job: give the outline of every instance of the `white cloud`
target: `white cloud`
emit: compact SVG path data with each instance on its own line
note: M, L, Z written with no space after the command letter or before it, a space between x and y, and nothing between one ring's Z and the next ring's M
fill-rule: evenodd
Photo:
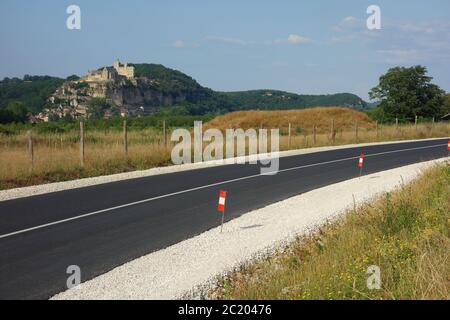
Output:
M360 23L360 20L358 18L351 16L347 16L349 17L345 17L342 21L342 24L349 26L354 26Z
M230 45L237 45L242 46L257 45L261 46L262 45L267 46L283 44L296 44L309 43L313 41L306 37L296 34L290 34L287 38L283 39L278 39L266 41L248 41L237 38L226 37L216 36L209 36L205 38L206 41L210 41Z
M347 31L351 29L355 29L359 28L364 27L364 21L355 17L351 16L346 16L348 17L343 18L339 23L331 28L333 31L338 32L343 32Z
M205 38L207 41L211 41L216 42L227 44L238 45L244 46L248 44L249 43L245 41L240 39L227 37L213 36L209 36Z
M290 34L288 37L288 42L293 43L308 43L312 41L308 38L295 34Z
M291 34L286 38L288 39L277 39L272 42L272 44L300 44L311 43L312 41L311 39L297 34Z
M172 46L176 48L184 48L186 46L184 42L185 41L179 40L178 40L174 42Z

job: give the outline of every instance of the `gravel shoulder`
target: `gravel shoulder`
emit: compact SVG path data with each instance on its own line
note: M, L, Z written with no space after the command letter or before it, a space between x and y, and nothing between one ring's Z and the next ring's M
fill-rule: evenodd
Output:
M419 175L422 170L437 163L448 161L448 159L440 159L385 171L338 183L311 191L245 214L225 224L223 233L220 233L220 227L215 228L162 250L144 256L114 269L77 287L56 295L52 299L174 299L185 297L196 297L216 283L217 278L259 257L269 254L295 240L296 236L307 233L326 221L340 216L349 208L353 206L354 200L359 204L368 201L383 192L393 190L403 183L407 183Z
M238 160L236 158L220 161L207 161L198 163L175 165L164 167L159 167L146 170L122 173L111 175L87 178L75 180L53 183L13 189L5 190L0 191L0 201L4 201L43 194L84 187L131 179L191 170L223 165ZM443 138L435 138L431 139L409 140L369 143L344 145L328 147L320 147L279 152L279 157L284 157L325 151L342 149L356 147L360 147L384 144L391 144L403 142L426 141L438 140ZM264 155L259 155L263 157Z

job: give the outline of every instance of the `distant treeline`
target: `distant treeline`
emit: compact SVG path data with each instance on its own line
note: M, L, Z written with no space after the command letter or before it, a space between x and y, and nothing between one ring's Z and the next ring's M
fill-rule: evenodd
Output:
M209 121L216 116L211 114L201 116L183 115L168 115L160 113L157 113L152 115L127 119L127 127L131 130L140 130L150 128L162 129L164 120L167 128L172 127L181 127L188 128L193 127L195 121L201 121L205 122ZM61 133L79 130L79 120L66 121L60 120L61 121L45 122L39 122L35 124L27 123L18 123L0 124L0 134L10 135L17 134L25 130L32 129L40 133ZM85 127L89 130L102 130L106 131L115 130L121 130L123 125L123 118L119 117L115 117L108 119L89 119L85 120Z

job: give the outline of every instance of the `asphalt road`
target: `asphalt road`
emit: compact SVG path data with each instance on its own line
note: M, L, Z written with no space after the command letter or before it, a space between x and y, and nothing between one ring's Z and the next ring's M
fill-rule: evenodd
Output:
M0 299L45 299L66 289L67 271L68 265L78 265L81 269L83 281L91 279L131 260L189 238L219 225L221 216L216 211L219 189L227 190L226 221L235 218L244 213L310 190L358 176L357 160L361 152L366 154L363 175L397 167L447 156L447 139L438 140L380 145L361 148L351 148L280 158L280 172L273 176L259 176L260 165L229 165L134 179L0 202Z

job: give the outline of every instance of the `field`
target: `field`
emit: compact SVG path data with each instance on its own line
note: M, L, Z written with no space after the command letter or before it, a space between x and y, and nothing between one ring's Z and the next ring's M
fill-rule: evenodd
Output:
M344 217L337 221L329 223L311 235L300 238L282 252L245 266L221 280L218 287L209 294L212 299L291 299L295 300L324 299L368 299L372 300L401 299L439 299L448 300L450 296L450 271L449 262L450 254L450 167L448 163L433 168L424 173L420 178L394 192L385 194L375 201L349 211ZM381 283L379 288L367 288L368 266L378 266Z
M376 125L366 114L348 108L326 107L313 108L298 110L274 111L238 111L219 116L209 122L206 127L211 127L220 129L235 128L241 128L245 129L252 128L283 128L285 132L290 122L293 131L312 131L312 128L315 124L317 133L329 133L331 128L332 121L334 120L335 128L340 130L347 131L354 129L356 120L359 126L366 129L375 129Z
M81 166L79 146L80 134L75 128L64 132L33 132L33 144L34 158L32 163L28 150L26 130L18 130L11 134L4 133L0 134L0 189L5 189L123 172L146 169L158 166L171 165L170 155L173 145L170 141L170 133L175 127L168 118L165 144L161 126L133 129L128 132L128 154L124 153L123 134L120 129L92 129L87 127L85 134L85 155L84 166ZM420 123L416 126L409 124L397 125L388 125L376 124L363 113L343 108L314 108L314 109L279 111L251 111L230 113L216 118L205 124L205 129L213 127L221 129L232 128L280 128L280 150L304 148L316 146L339 145L360 142L384 141L448 136L450 131L449 123ZM291 126L291 134L289 138L289 122Z

